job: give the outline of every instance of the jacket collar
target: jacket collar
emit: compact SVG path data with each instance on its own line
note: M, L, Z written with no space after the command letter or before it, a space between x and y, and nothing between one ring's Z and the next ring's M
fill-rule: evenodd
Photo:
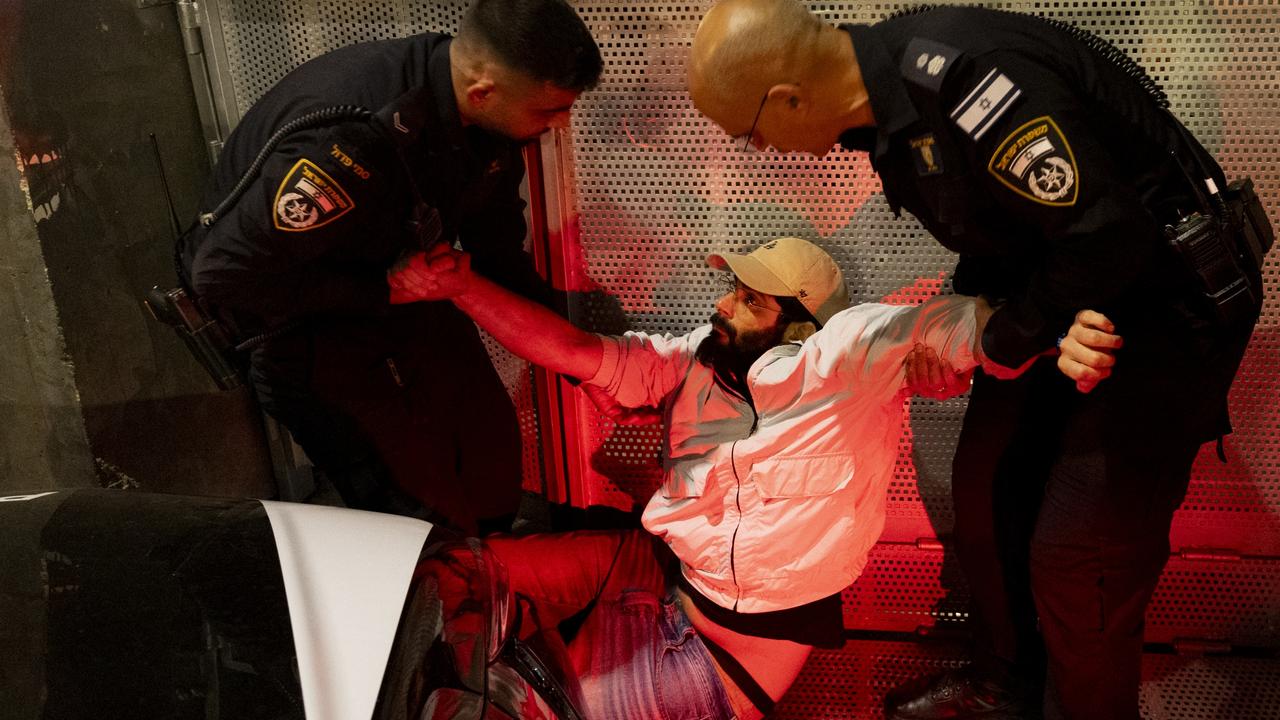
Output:
M850 128L839 137L840 144L847 148L872 153L872 161L878 160L888 151L890 138L896 133L918 121L919 117L887 48L877 35L874 27L867 25L842 25L841 29L849 34L869 97L875 122L875 128Z
M463 163L472 173L483 172L495 159L505 157L521 144L475 125L463 126L453 85L451 63L449 51L453 38L447 38L432 48L428 61L427 82L439 123L438 130L448 152L454 153L465 159Z
M452 43L451 37L436 45L432 50L428 60L427 78L440 124L440 129L452 150L458 151L466 147L466 138L453 87L449 49Z

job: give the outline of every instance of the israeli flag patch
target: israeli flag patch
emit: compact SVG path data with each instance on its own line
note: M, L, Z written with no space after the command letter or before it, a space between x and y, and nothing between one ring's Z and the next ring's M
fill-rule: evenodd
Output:
M980 139L990 128L1014 103L1021 95L1021 90L1005 75L994 67L983 79L952 111L950 115L952 121L975 141Z

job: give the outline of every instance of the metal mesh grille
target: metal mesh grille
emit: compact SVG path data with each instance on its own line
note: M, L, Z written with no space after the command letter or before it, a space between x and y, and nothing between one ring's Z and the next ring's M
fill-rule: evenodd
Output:
M1174 557L1166 566L1147 611L1147 629L1145 637L1149 642L1168 642L1187 637L1227 640L1234 645L1272 647L1280 644L1280 563L1250 559L1235 561L1191 561Z
M1229 718L1243 720L1275 720L1280 717L1280 684L1276 684L1276 672L1273 663L1263 660L1240 658L1193 658L1148 655L1144 662L1144 683L1141 690L1140 703L1144 717L1166 720L1200 720L1206 718Z
M874 548L869 557L868 564L859 580L843 591L844 627L859 630L881 630L911 632L924 628L959 626L968 621L969 591L959 567L952 555L938 550L923 550L910 545L897 545L882 543Z
M1280 562L1252 558L1192 560L1175 557L1169 561L1147 610L1145 640L1152 643L1169 643L1188 638L1225 642L1235 646L1273 647L1280 644ZM850 629L913 632L923 629L959 629L967 623L970 591L954 554L948 549L882 543L874 547L862 576L842 594L845 627Z
M947 645L894 642L850 641L841 650L815 650L794 686L770 717L777 720L850 719L864 720L884 718L883 699L887 692L913 678L959 667L965 662L962 649ZM1240 720L1274 720L1280 716L1280 686L1276 685L1274 665L1268 660L1220 657L1185 657L1149 654L1144 657L1140 706L1142 717L1163 720L1204 720L1208 718Z
M400 0L311 0L296 2L265 3L258 0L219 0L217 12L225 39L228 64L237 103L237 117L290 70L308 60L330 50L363 41L401 37L422 32L455 32L468 0L439 0L435 2Z
M253 0L231 0L220 4L222 27L226 42L228 59L237 105L237 119L258 98L290 70L315 54L308 49L306 20L301 4L287 3L264 3Z
M963 654L958 648L940 645L869 641L850 641L840 650L816 650L810 657L802 673L771 717L779 719L884 718L883 697L892 689L913 678L958 668L966 662Z

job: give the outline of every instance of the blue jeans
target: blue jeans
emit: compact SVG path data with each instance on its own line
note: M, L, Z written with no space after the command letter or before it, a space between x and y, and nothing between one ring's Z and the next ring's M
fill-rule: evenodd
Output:
M588 531L485 540L508 568L513 592L531 601L543 627L555 627L565 620L586 611L577 633L567 642L568 658L582 688L582 710L589 720L717 720L734 718L729 701L709 652L677 602L665 578L663 548L645 531Z

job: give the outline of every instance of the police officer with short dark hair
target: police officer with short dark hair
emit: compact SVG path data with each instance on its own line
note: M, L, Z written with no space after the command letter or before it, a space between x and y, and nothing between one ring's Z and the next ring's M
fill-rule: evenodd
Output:
M479 520L511 515L518 504L522 472L520 435L515 412L472 323L446 302L414 302L390 289L386 276L393 266L439 242L458 243L472 255L475 269L502 285L547 304L553 295L522 248L526 232L520 188L524 170L520 146L553 127L564 127L577 95L598 83L602 58L584 23L564 0L474 0L455 38L433 33L348 46L311 60L287 75L247 112L226 143L197 225L180 246L184 280L206 306L233 327L242 349L250 353L249 374L263 407L283 423L352 507L428 517L474 532Z
M1246 188L1231 196L1219 165L1163 107L1163 95L1144 73L1112 46L1069 27L1026 15L975 8L924 9L868 26L827 26L794 0L723 0L701 22L690 59L690 92L696 106L729 133L759 146L824 154L836 143L869 153L893 211L909 210L941 243L962 255L953 280L957 292L986 295L1001 304L985 329L982 346L994 363L976 377L953 468L956 550L972 589L979 648L973 666L892 701L891 717L904 719L1038 716L1038 692L1047 649L1048 685L1044 704L1051 717L1133 720L1137 715L1144 612L1169 552L1168 533L1200 444L1227 433L1226 397L1261 307L1260 267L1270 225ZM1115 355L1112 370L1093 375L1064 362L1065 379L1043 355L1065 340ZM1085 307L1102 311L1085 335L1059 339Z

